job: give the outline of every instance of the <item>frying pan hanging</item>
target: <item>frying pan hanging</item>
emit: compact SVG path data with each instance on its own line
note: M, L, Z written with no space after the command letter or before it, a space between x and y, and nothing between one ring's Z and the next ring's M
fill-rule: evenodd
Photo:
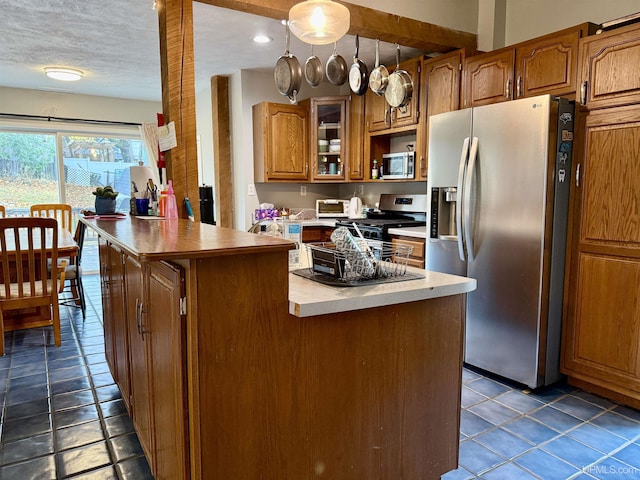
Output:
M313 44L311 47L311 56L306 60L304 72L305 78L308 84L312 87L317 87L321 82L324 76L324 72L319 58L314 55L313 48Z
M369 79L369 86L373 93L379 96L383 95L387 87L389 75L389 73L387 69L384 65L380 65L379 56L379 39L376 39L376 60L375 67L371 73Z
M411 100L413 92L413 82L409 73L404 70L400 69L399 63L400 55L400 46L396 43L396 69L389 75L388 84L384 94L387 102L391 107L398 108L406 106Z
M286 27L286 46L284 54L277 60L274 71L274 78L277 89L283 95L289 98L291 103L296 103L302 80L302 71L299 63L296 57L289 53L289 39L290 37L288 25Z
M329 58L326 64L326 77L333 85L343 85L347 79L348 73L348 67L346 62L343 57L337 54L337 43L335 41L333 53Z
M366 92L368 87L369 77L368 69L365 63L358 59L359 45L359 35L356 33L355 44L356 45L355 54L353 58L353 63L350 68L349 73L349 84L352 91L357 95L364 95Z

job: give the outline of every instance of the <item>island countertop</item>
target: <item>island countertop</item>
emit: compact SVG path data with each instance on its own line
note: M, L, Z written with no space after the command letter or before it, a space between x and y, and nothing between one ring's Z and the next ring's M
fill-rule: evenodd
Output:
M425 274L425 278L420 279L353 287L332 287L289 273L289 313L298 317L305 317L364 309L467 293L475 290L477 285L475 279L429 271L408 267L408 272Z
M294 248L293 242L268 236L250 234L240 231L182 219L159 219L152 217L134 217L127 216L120 218L82 218L81 220L107 240L118 245L127 252L142 261L189 259L225 255L236 255L274 251L279 249L286 250Z

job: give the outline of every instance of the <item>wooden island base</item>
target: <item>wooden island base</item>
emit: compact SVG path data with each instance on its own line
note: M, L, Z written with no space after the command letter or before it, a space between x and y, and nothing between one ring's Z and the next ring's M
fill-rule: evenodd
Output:
M99 233L106 356L156 480L399 480L436 479L457 466L465 292L475 289L475 280L427 272L424 279L379 286L332 289L288 273L288 253L293 243L183 220L147 222L133 218L111 222L82 219ZM292 309L305 315L289 313Z
M292 480L324 478L337 480L388 479L436 479L449 470L457 468L462 351L464 294L356 311L301 318L286 313L286 272L277 274L264 263L264 279L231 291L217 274L202 283L208 287L197 289L209 297L225 300L209 307L222 315L199 316L195 322L189 350L197 352L192 371L197 373L191 410L199 419L197 432L192 432L193 478ZM248 262L219 258L221 271L234 268L241 275L263 276ZM235 311L233 315L226 315L227 308Z

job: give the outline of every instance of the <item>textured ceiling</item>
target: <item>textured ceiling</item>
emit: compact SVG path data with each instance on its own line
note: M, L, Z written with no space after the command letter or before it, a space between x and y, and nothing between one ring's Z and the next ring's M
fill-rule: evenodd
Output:
M0 86L155 101L161 100L158 24L157 13L152 7L152 0L0 0ZM284 27L275 20L194 2L194 33L196 76L196 90L206 88L212 75L227 75L243 69L271 71L277 59L284 51ZM77 82L62 82L46 78L43 70L46 65L76 68L85 71L85 77ZM372 69L375 59L375 40L360 39L360 58ZM311 47L292 36L290 49L302 65L311 52ZM354 37L347 36L339 42L338 51L350 65L354 52ZM395 63L395 45L381 43L381 60L387 65ZM257 33L264 33L275 39L270 45L257 45L250 38ZM333 46L317 46L314 52L324 63L332 53ZM413 49L401 49L402 59L423 53Z

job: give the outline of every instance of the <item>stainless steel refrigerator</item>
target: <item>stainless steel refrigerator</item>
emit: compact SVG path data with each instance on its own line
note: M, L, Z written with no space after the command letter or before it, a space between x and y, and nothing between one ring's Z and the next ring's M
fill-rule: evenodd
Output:
M430 116L428 186L430 207L426 259L426 269L467 276L477 279L478 290L467 294L465 354L466 363L534 388L560 380L559 365L564 267L574 114L573 102L545 95Z

